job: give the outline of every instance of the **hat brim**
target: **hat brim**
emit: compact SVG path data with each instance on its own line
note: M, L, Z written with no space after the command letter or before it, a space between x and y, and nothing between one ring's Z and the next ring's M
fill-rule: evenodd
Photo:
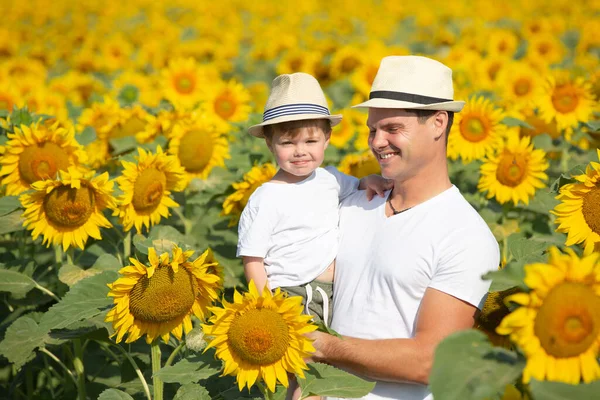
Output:
M430 104L425 105L423 104L387 99L379 98L375 98L351 107L354 108L377 108L410 109L435 110L439 110L455 112L460 112L463 108L466 102L462 101L453 101Z
M280 123L299 120L322 119L328 119L330 122L332 127L337 125L341 122L342 118L341 114L334 115L312 114L299 114L297 115L287 115L271 119L267 121L260 124L254 125L248 128L248 133L255 137L264 138L263 129L264 126L272 125Z

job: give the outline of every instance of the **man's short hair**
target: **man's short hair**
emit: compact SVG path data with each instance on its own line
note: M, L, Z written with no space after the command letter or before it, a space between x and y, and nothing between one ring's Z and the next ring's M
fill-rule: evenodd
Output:
M417 115L418 123L423 124L432 116L438 111L436 110L428 110L412 109L414 110L409 110ZM450 131L453 124L454 116L454 112L446 111L448 115L448 121L445 133L446 135L446 142L447 142Z
M283 134L289 134L293 135L301 128L320 128L326 136L331 133L332 130L330 121L326 119L309 119L307 120L298 120L290 121L269 125L263 126L263 134L266 139L270 141L275 133L276 132L280 132Z

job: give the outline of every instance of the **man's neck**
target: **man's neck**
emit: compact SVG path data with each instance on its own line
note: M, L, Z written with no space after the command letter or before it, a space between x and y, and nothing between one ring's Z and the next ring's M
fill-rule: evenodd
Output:
M395 185L390 197L396 209L404 209L416 206L434 197L452 187L448 174L447 164L444 159L443 163L430 164L429 168L421 170L418 174L407 179L399 181L395 181Z

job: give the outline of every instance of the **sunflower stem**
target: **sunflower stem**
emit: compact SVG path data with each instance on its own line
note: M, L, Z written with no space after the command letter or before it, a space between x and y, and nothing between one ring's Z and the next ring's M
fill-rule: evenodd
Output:
M168 358L165 364L165 368L167 366L170 366L178 353L182 350L185 345L185 342L183 341L182 340L179 344L173 351Z
M60 301L60 298L56 295L53 292L34 281L35 285L35 288L45 293L53 298L58 302Z
M157 338L151 345L152 372L153 374L152 378L153 380L154 396L154 400L163 400L163 382L156 374L161 368L161 357L160 342Z
M99 342L103 347L110 352L108 345L112 345L118 349L128 360L134 369L136 373L142 384L145 393L148 400L152 400L149 387L147 382L143 375L143 374L135 361L129 353L129 352L122 347L118 344L115 344L111 342L107 344L103 342Z
M73 252L74 254L74 249L75 248L71 247L66 251L66 258L67 264L74 265L73 259L74 261Z
M56 245L55 247L54 245L55 255L55 259L57 266L61 266L63 261L62 252L60 245Z
M52 353L46 349L42 347L40 351L45 354L59 365L62 367L62 368L70 378L77 387L78 383L74 375L70 369L56 356Z
M126 263L130 256L131 252L131 231L132 230L128 231L124 239L123 244L123 261Z
M265 400L273 400L274 398L274 393L273 393L261 382L257 382L257 385L261 392L264 396Z
M83 351L81 339L74 339L74 345L75 357L73 360L74 367L77 375L77 380L78 400L87 400L86 392L85 373L83 361Z

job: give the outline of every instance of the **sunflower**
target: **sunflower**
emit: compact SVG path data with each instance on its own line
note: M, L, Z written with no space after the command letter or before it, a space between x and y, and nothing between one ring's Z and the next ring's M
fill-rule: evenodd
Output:
M224 122L239 122L247 120L248 116L251 111L250 98L250 92L241 84L232 80L228 82L221 82L210 85L204 89L202 97L204 107L206 111L216 116Z
M488 99L478 96L471 99L466 105L462 112L456 114L456 118L448 138L448 155L453 161L460 157L464 163L468 163L474 160L480 160L497 148L502 146L501 139L507 129L501 122L505 115L501 109L496 108Z
M209 87L215 79L218 79L218 72L209 67L200 66L193 58L187 59L175 59L169 62L168 68L163 69L161 81L163 93L164 97L177 107L188 109L193 107L201 100L203 92Z
M534 150L530 137L520 138L516 135L511 135L504 146L497 154L491 155L486 159L480 169L481 174L477 189L482 192L488 191L487 198L495 197L501 205L512 200L515 206L521 201L527 205L534 195L536 189L544 187L544 183L548 178L544 171L550 166L545 160L547 154L541 149Z
M519 127L519 133L521 137L527 136L534 137L543 134L547 134L553 139L557 139L561 137L561 133L558 129L556 125L556 121L545 122L540 116L533 112L529 112L524 115L525 119L523 120L532 127L531 128Z
M130 108L124 108L120 110L120 117L117 123L107 132L110 139L117 139L136 135L144 132L150 115L147 111L139 105L136 105Z
M360 154L348 154L341 160L338 168L341 173L354 176L360 179L371 174L381 174L380 166L377 160L369 150Z
M172 250L172 259L167 251L158 256L154 247L148 249L148 265L144 265L134 258L128 258L131 264L118 271L123 276L107 286L111 289L107 295L114 298L114 307L108 312L105 321L112 322L118 344L127 332L126 344L135 341L145 334L148 345L160 336L166 344L171 334L181 341L183 331L188 334L192 329L192 314L203 321L209 316L208 307L218 298L223 282L219 274L215 273L220 267L209 249L193 261L188 260L195 251L184 251L175 245Z
M543 94L539 95L538 106L540 112L540 116L548 123L555 119L559 130L565 130L568 135L578 126L579 122L585 122L592 119L595 103L591 90L591 85L580 77L572 79L567 71L561 71L549 76L545 85Z
M202 325L206 335L212 337L206 348L216 347L216 356L224 362L223 375L236 375L240 391L245 387L251 388L258 379L262 379L270 391L274 392L277 381L288 387L287 373L294 373L304 378L303 370L307 369L304 359L315 351L311 341L304 334L316 330L317 326L309 323L311 316L302 314L302 297L289 297L278 288L272 293L266 286L261 296L252 280L249 285L249 292L242 295L235 290L233 303L222 300L222 307L209 308L214 314L209 321L210 325Z
M180 206L170 198L170 191L181 191L185 189L187 181L185 175L185 170L180 165L178 160L175 156L164 154L159 145L155 155L138 147L139 156L135 158L138 164L121 160L124 170L122 174L116 181L123 193L118 199L119 206L113 215L118 215L124 231L128 231L135 225L137 233L141 233L143 224L147 229L160 222L161 216L166 218L170 216L169 208Z
M112 195L113 183L106 172L99 176L93 178L94 172L83 172L75 167L69 167L67 171L59 171L60 179L55 180L49 179L35 182L32 187L36 192L21 195L20 200L25 210L23 214L24 226L29 230L33 230L32 235L34 241L41 233L43 237L43 244L61 245L65 251L71 246L76 246L83 250L89 236L101 240L99 227L111 228L112 224L106 219L102 213L105 208L115 208L115 201Z
M106 95L101 102L92 103L90 107L83 110L78 120L78 130L80 131L84 130L87 126L94 128L97 138L107 139L111 131L116 125L123 122L123 115L119 103L114 99Z
M600 251L600 163L592 162L586 168L586 173L572 177L578 182L564 185L560 188L560 192L557 198L562 201L550 212L557 216L555 223L559 224L557 231L568 234L566 244L568 246L584 242L584 253L589 254L595 251ZM597 149L598 156L600 160L600 149Z
M600 266L598 262L599 252L580 258L571 249L567 248L567 254L563 254L553 246L549 251L550 255L548 264L538 263L525 266L525 284L532 290L528 293L517 293L506 299L521 306L504 318L497 330L498 334L506 335L522 349L527 359L526 367L523 372L523 382L528 383L531 379L557 381L577 385L583 380L586 384L600 377L600 366L597 359L600 347Z
M178 124L173 129L173 135L169 145L168 152L177 156L182 166L184 167L187 174L188 182L193 178L206 179L215 166L224 166L224 160L230 158L228 142L224 134L219 128L220 124L211 121L209 117L205 115L198 115L191 124Z
M534 109L535 102L539 96L543 83L538 72L526 63L516 62L510 64L498 73L497 82L497 89L500 93L504 104L518 111Z
M373 61L376 59L368 59L364 64L359 67L353 72L350 80L355 90L360 93L367 97L368 97L371 89L372 84L377 73L379 68L379 61Z
M6 186L6 195L17 195L29 189L32 183L46 178L55 179L59 170L65 170L70 166L78 165L85 160L86 156L81 147L74 138L74 130L68 130L58 127L58 123L49 128L38 125L27 126L23 125L14 128L14 133L7 133L9 141L5 144L5 152L0 159L0 170L1 184Z
M232 186L235 192L229 195L224 201L221 216L230 216L229 226L236 225L244 208L253 192L260 186L271 179L277 171L276 167L270 163L254 166L251 170L244 174L242 182L233 182Z
M279 61L276 67L277 74L289 74L297 72L304 72L313 75L315 75L316 68L322 57L318 52L304 50L297 48L292 48L285 53Z
M338 79L352 73L364 63L365 58L361 49L356 46L347 45L338 49L332 56L330 66L330 74L333 79Z
M487 48L490 55L512 58L518 48L519 42L518 36L512 31L505 29L497 29L490 32L487 40L488 44Z
M544 65L549 65L561 62L563 60L565 52L565 48L556 34L549 32L544 32L530 38L528 45L526 57L536 63L540 63Z

